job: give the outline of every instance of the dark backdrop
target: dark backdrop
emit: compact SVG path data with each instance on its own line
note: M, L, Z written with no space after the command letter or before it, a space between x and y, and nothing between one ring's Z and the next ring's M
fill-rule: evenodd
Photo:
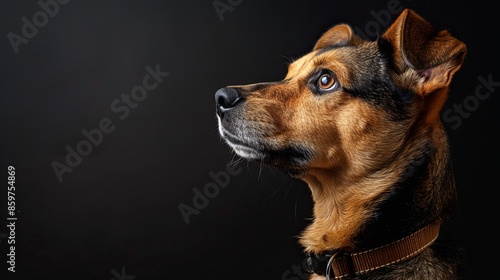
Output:
M310 51L319 35L336 23L347 22L374 37L377 26L383 29L392 6L413 8L439 29L446 29L467 44L469 53L461 70L455 75L444 111L466 105L468 115L445 122L449 134L460 199L456 219L444 226L441 236L457 241L465 247L474 279L485 277L498 264L484 253L499 250L493 225L498 221L497 175L499 151L495 132L498 128L498 101L496 81L500 81L496 40L498 16L493 7L476 1L464 5L454 1L309 1L154 1L53 1L4 1L0 4L1 138L1 224L11 223L7 218L15 216L15 273L8 272L9 237L13 234L5 225L0 228L2 273L12 279L137 279L304 279L302 265L304 259L296 237L310 221L312 204L307 186L276 170L238 161L218 137L213 93L224 85L279 80L285 76L287 62ZM15 166L15 213L11 216L7 208L8 166ZM495 82L480 92L491 95L481 100L476 97L476 88L488 79ZM146 83L157 87L145 93L140 90L144 79L154 71L160 72ZM198 193L206 186L211 186L210 198L202 199ZM193 210L188 224L178 208ZM125 100L133 92L140 101ZM58 179L54 167L62 173Z

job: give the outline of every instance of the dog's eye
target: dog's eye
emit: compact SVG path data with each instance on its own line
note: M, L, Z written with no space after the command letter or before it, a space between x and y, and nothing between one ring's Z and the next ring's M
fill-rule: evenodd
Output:
M336 79L334 75L330 73L324 73L320 75L316 82L317 89L320 91L330 91L334 90L337 86L338 84Z
M340 86L338 81L333 73L327 69L323 69L311 75L308 81L308 86L311 91L315 94L319 94L319 95L335 91Z
M325 73L319 77L317 84L318 88L325 90L327 90L331 88L335 85L335 79L331 74L327 73Z

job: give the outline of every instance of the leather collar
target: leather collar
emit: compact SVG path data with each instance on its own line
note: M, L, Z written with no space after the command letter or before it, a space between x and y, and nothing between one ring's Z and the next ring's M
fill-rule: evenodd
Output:
M307 262L310 271L320 275L326 276L327 280L334 279L356 279L356 277L386 266L403 262L416 256L430 246L438 237L441 223L437 222L428 225L413 233L405 237L388 244L361 252L345 252L338 250L325 252L319 255L313 254L308 254Z

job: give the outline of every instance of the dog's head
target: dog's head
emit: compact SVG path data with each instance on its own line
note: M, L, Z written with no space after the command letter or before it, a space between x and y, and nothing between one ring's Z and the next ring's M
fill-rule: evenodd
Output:
M442 127L439 112L446 99L448 88L453 75L462 65L466 51L465 45L445 31L437 31L426 21L411 10L405 10L377 41L366 41L355 35L351 27L345 24L336 25L321 36L311 52L296 60L288 66L288 73L282 81L227 87L218 90L215 95L216 107L220 135L238 155L249 160L258 160L300 176L316 170L325 170L353 180L380 169L406 151L419 148L405 146L409 139L431 133L435 128Z

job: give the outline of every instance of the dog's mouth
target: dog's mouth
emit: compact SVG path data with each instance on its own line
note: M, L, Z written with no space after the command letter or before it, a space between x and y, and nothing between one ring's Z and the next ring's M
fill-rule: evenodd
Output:
M219 132L221 137L234 152L239 156L250 161L259 161L270 166L276 167L291 173L299 173L306 168L312 157L313 153L309 148L302 145L291 144L285 145L280 145L268 143L249 132L249 129L235 129L231 125L228 129L222 125L219 118Z
M231 132L219 125L220 136L224 139L228 146L232 148L237 155L243 158L250 160L262 160L266 158L266 154L258 148L260 145L254 141L237 136Z

